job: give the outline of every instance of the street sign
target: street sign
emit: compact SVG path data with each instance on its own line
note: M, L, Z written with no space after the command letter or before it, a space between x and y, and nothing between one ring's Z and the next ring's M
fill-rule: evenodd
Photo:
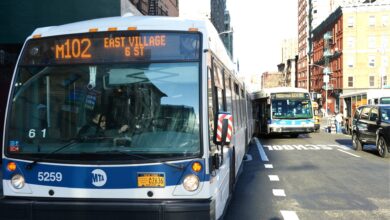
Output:
M333 85L332 84L328 84L327 88L326 89L326 85L322 86L322 89L327 90L333 90Z
M329 83L329 75L324 75L323 78L323 82L325 83Z

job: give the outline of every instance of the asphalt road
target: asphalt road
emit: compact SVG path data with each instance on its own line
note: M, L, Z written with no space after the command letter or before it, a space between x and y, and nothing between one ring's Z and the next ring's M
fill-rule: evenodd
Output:
M370 219L381 220L390 219L390 160L381 158L373 146L369 146L362 151L356 152L350 148L352 144L350 136L342 134L331 134L322 132L308 135L301 135L297 138L281 137L253 139L249 152L252 160L244 163L244 169L239 179L224 220L246 219L269 220L285 219L291 220L301 219L313 220L326 219L365 220Z

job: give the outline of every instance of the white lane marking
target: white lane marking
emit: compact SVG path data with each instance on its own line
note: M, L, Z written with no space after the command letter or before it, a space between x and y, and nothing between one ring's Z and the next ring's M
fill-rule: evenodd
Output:
M257 138L254 138L255 141L259 152L260 156L263 162L264 161L269 161L269 160L266 154L265 153L265 152L262 145L261 144Z
M286 197L285 191L282 189L273 189L272 191L274 196L281 197Z
M268 176L271 182L272 181L279 181L279 179L278 175L268 175Z
M273 165L271 164L264 164L265 168L268 169L272 169L273 167Z
M299 220L299 219L295 211L292 211L282 210L280 211L282 215L284 220Z
M347 150L348 151L353 150L351 148L344 145L330 145L328 146L333 146L339 148L343 150Z
M360 156L350 153L340 149L337 149L337 150L350 155L355 157L360 158Z

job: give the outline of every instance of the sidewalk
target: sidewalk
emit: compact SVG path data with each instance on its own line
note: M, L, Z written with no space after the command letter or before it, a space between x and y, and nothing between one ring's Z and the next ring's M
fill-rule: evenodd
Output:
M324 117L320 118L320 128L321 132L325 132L327 133L329 132L326 132L326 128L328 127L328 119L327 117ZM342 128L342 134L348 135L347 132L346 134L344 128ZM330 134L336 134L336 133L328 133Z

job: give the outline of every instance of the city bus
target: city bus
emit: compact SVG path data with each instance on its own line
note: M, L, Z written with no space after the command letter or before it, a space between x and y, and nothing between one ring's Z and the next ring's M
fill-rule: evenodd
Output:
M265 89L252 93L253 117L255 121L255 132L259 135L284 134L290 135L292 137L297 137L301 134L314 132L314 119L312 102L308 91L302 88L284 87L278 87Z
M250 98L243 83L238 80L236 69L215 29L209 21L167 17L124 16L97 19L50 27L38 28L26 40L16 66L8 99L4 128L2 180L4 197L0 201L0 219L205 219L218 219L222 218L241 170L248 143L252 135Z
M368 105L386 104L390 104L390 89L387 88L383 89L376 89L364 90L355 92L347 93L340 95L344 107L343 112L344 122L344 126L348 134L352 134L353 121L353 117L355 114L356 109L360 106L370 104Z

